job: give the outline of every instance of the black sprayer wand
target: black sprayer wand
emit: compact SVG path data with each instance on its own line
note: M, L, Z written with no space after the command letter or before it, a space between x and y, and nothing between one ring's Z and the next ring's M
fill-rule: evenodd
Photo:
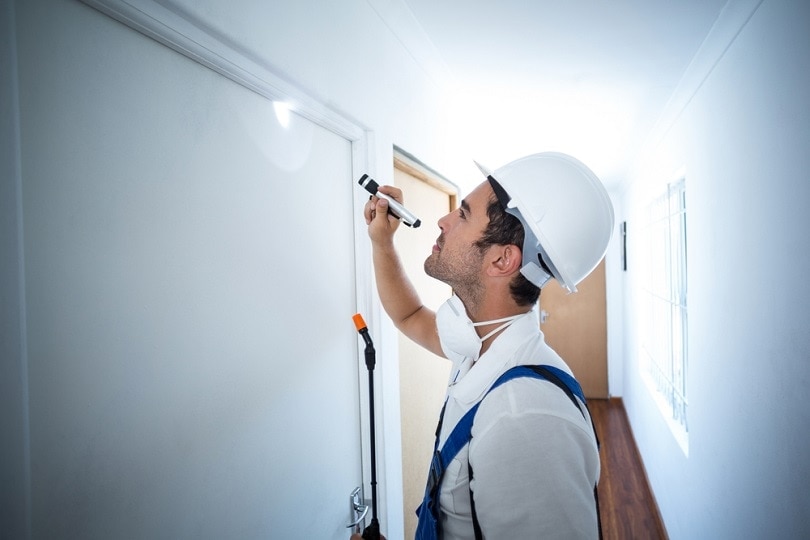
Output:
M365 540L380 540L380 529L377 514L377 502L376 459L374 400L374 395L373 372L375 365L375 350L366 325L361 315L359 313L353 316L353 321L359 333L362 337L365 343L365 360L368 371L369 379L369 401L370 423L371 491L372 491L372 517L370 525L364 529L362 537Z

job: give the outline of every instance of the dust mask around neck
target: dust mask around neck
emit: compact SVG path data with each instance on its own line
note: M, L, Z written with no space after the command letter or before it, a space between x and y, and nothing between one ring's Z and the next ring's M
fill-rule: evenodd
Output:
M466 358L471 358L474 362L478 359L483 342L493 335L509 326L517 319L525 314L520 314L500 319L473 323L468 316L464 305L460 298L454 294L438 310L436 314L436 322L442 350L449 359L455 361L460 361ZM475 328L480 326L503 323L482 337L479 336Z

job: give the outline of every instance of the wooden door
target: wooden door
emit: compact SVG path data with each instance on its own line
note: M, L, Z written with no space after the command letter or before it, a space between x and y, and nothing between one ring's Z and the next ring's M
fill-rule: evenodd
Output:
M403 483L404 538L413 538L416 526L415 510L422 499L428 467L431 458L436 424L446 390L450 367L450 362L427 351L400 334L399 339L400 373L400 392ZM422 220L422 227L411 230L402 226L395 239L407 272L419 293L424 304L434 310L451 295L450 286L425 275L423 264L440 232L436 222L455 206L455 189L407 159L397 159L395 163L394 182L403 190L407 206Z
M607 381L607 344L605 267L603 259L595 270L578 285L576 294L569 294L555 282L549 284L542 291L540 298L541 318L541 328L549 345L562 356L571 368L582 386L586 397L601 398L610 397Z

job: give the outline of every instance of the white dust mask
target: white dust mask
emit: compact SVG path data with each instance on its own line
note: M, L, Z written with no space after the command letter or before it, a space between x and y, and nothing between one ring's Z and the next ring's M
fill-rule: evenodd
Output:
M466 358L470 358L474 361L478 359L483 342L493 335L509 326L518 318L525 314L520 314L490 321L472 322L468 316L464 305L459 297L454 294L439 308L436 314L436 322L442 350L449 359L455 361L460 361ZM475 327L497 323L503 323L481 338L476 331Z

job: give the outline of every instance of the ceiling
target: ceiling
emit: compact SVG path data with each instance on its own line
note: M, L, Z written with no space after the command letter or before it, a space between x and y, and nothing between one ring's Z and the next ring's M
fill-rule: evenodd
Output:
M620 185L642 143L652 130L687 67L714 24L727 0L463 0L404 0L432 44L449 82L454 124L468 153L492 169L527 154L546 150L567 152L589 164L609 188Z

